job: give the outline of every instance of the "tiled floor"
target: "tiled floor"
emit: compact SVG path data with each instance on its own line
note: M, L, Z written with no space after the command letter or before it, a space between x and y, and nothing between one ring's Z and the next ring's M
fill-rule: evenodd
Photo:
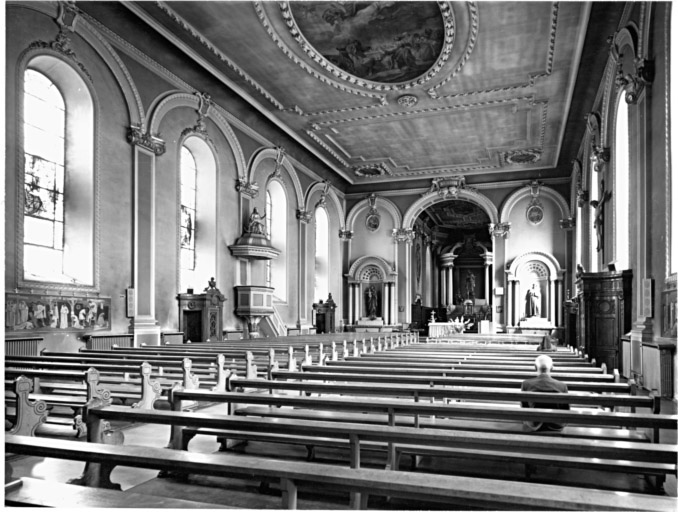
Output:
M111 480L122 485L122 489L154 495L186 499L250 509L275 509L281 506L280 492L274 486L269 492L260 492L259 482L211 477L191 477L188 482L179 482L173 479L158 479L156 471L135 468L119 467L112 472ZM544 468L534 479L545 483L574 482L581 488L596 487L602 482L618 491L645 492L649 488L642 477L551 468ZM27 476L61 482L80 476L84 467L83 463L33 457L24 457L12 461L14 476ZM475 461L462 461L454 460L454 474L473 474L486 477L519 478L524 469L516 464L479 463ZM348 496L336 493L329 489L300 490L299 509L348 509ZM158 447L166 446L169 436L169 427L158 425L139 425L124 429L125 444ZM240 457L252 454L274 458L278 457L303 461L306 456L306 448L266 443L250 443L243 453L232 451L221 454L225 457ZM443 509L447 507L400 500L387 501L376 497L370 500L370 508L387 510L394 509L408 510ZM317 449L318 461L347 465L348 451L325 449ZM217 451L218 446L214 437L198 436L190 443L190 451L209 453ZM438 472L444 472L453 466L451 461L442 459L424 459L421 470L434 469ZM363 465L378 467L384 463L383 455L377 454L363 455ZM662 401L662 413L676 414L676 403L669 401ZM676 478L669 478L665 485L666 494L676 496ZM662 432L662 442L676 442L676 432ZM224 405L216 405L202 411L224 412Z

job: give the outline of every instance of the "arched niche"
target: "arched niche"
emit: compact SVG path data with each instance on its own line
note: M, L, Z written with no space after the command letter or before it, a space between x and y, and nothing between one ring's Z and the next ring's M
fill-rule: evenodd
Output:
M444 304L459 306L466 300L472 300L475 306L485 306L491 303L491 278L492 274L491 267L494 262L494 254L486 245L472 238L458 242L453 245L443 248L440 258L440 263L446 283L445 290Z
M549 254L533 251L522 254L515 258L506 270L507 280L506 306L508 310L506 315L507 327L519 327L523 329L548 329L562 325L563 281L565 272L560 266L556 258ZM539 310L536 314L530 311L528 306L529 292L535 284L539 294Z
M364 256L356 260L351 266L347 275L349 304L348 319L349 325L392 325L397 323L396 316L397 272L391 264L383 258L372 256ZM377 302L376 311L377 319L369 320L369 298L368 293L376 293Z

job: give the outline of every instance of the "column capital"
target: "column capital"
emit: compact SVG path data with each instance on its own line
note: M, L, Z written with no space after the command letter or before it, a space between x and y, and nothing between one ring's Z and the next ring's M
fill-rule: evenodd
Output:
M144 148L152 152L157 156L159 156L165 153L165 143L162 139L142 130L140 126L131 126L128 130L128 140L132 145L136 145Z
M408 228L394 228L392 234L392 235L396 243L400 243L404 242L411 245L415 237L415 234L413 230Z
M345 230L339 229L338 233L339 237L339 239L343 242L348 242L352 240L353 235L353 231L351 230Z
M241 178L236 179L236 184L235 188L240 194L248 196L252 198L257 197L259 190L259 185L255 182L250 182L243 176L239 177Z
M490 265L494 263L494 254L490 252L483 254L483 258L486 266Z
M504 223L500 223L496 224L492 223L489 224L489 232L492 237L500 237L507 238L510 232L511 224L509 221Z
M312 218L312 214L311 212L301 208L296 210L296 215L297 219L301 221L302 223L306 224L310 223L310 222Z
M565 219L560 219L559 224L560 224L560 228L569 231L573 229L576 225L576 221L573 217L569 217Z
M450 268L454 266L454 261L457 257L457 255L450 253L449 253L442 255L440 258L440 262L442 267L450 267Z

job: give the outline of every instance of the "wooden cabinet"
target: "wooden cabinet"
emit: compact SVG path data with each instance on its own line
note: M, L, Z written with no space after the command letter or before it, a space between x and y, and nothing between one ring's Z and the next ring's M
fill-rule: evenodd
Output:
M223 302L227 299L215 288L208 288L201 294L186 293L177 295L179 306L179 330L184 333L184 342L223 341Z
M578 340L585 353L591 358L595 358L598 364L606 363L609 372L616 368L620 369L622 363L620 346L622 335L631 330L631 304L632 270L618 272L581 273L576 282L579 291L578 300L579 305L577 322Z

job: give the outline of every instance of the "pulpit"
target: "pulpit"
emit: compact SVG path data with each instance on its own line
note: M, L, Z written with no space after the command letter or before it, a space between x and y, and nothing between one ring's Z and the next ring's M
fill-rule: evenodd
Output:
M207 341L223 341L223 304L226 299L216 287L213 278L202 294L188 293L182 293L177 296L179 304L179 331L184 332L184 341L198 342Z
M331 293L330 293L326 302L320 300L319 303L314 303L312 307L315 315L315 321L316 333L331 333L335 332L335 317L336 303L333 301Z

